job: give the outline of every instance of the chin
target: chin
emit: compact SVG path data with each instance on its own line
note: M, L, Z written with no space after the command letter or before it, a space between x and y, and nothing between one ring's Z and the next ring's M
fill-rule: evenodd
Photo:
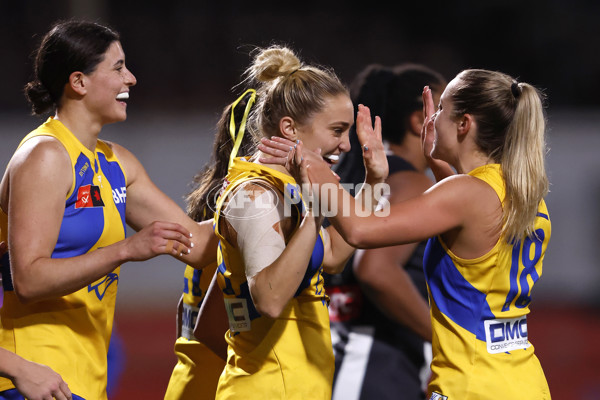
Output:
M116 117L106 119L103 125L114 124L112 123L122 122L126 120L127 118L127 114Z

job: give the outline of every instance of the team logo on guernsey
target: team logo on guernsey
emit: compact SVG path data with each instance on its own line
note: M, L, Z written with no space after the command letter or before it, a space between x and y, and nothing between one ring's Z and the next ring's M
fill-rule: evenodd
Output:
M448 398L448 396L445 396L439 393L435 392L433 392L429 400L447 400Z
M89 185L82 186L78 188L77 200L75 204L76 209L80 208L99 207L104 207L103 201L101 197L99 186Z
M108 288L114 283L118 282L119 278L116 273L109 273L104 279L100 281L96 284L92 284L88 285L88 293L94 291L98 299L102 300Z

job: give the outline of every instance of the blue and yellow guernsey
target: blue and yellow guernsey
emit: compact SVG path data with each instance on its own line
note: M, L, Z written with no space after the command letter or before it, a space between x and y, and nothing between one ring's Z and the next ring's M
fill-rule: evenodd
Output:
M303 399L330 400L334 366L334 358L329 327L328 300L323 287L322 267L324 248L322 234L318 237L302 283L279 317L275 319L260 315L257 311L250 295L243 260L239 251L224 238L218 228L224 200L238 186L249 181L266 183L268 187L276 190L284 197L297 200L300 195L297 185L291 176L237 157L227 177L228 185L220 197L215 215L215 230L220 239L218 254L218 283L223 292L231 328L227 331L228 353L226 367L219 381L216 399ZM298 206L296 214L301 214L302 201L290 201ZM301 218L296 218L296 229L299 225Z
M119 274L119 268L93 283L71 294L26 305L18 300L13 290L8 255L2 261L2 280L4 292L4 304L1 310L0 346L12 351L29 360L48 365L62 376L74 394L86 399L106 399L107 371L107 352L112 329ZM88 253L124 239L126 234L125 212L126 204L126 177L122 167L112 150L105 142L98 140L94 152L86 148L60 121L50 118L46 122L26 136L21 143L38 136L50 136L58 139L69 153L73 170L73 183L65 201L65 209L57 242L51 258L68 258ZM8 379L0 378L0 392L14 387ZM7 234L7 218L5 213L1 212L2 236Z
M181 328L181 336L176 340L174 351L177 358L177 363L173 371L163 400L207 399L214 398L218 380L224 366L224 361L202 343L197 341L194 335L194 330L199 311L217 267L216 262L202 269L196 269L188 265L184 272L184 285L182 303Z
M424 262L430 300L433 328L433 348L432 375L429 387L430 399L468 400L501 399L550 399L550 394L544 374L528 337L526 316L529 312L533 286L542 275L542 263L551 233L551 224L545 203L542 199L535 222L535 238L509 243L502 235L492 250L477 259L462 259L451 252L439 236L431 239L427 246ZM504 201L505 187L500 167L497 163L473 169L469 174L486 182L496 191L500 200Z

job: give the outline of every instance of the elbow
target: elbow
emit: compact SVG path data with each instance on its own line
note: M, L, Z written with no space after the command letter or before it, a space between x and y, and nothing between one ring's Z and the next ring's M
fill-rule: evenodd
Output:
M344 237L347 243L353 247L358 249L362 249L367 248L368 244L367 241L367 237L364 231L357 226L349 229L344 233Z
M348 244L359 249L364 248L368 245L367 241L369 236L368 232L368 228L365 224L364 218L357 218L353 220L348 219L344 220L340 218L335 218L331 220L334 227Z
M19 283L15 280L13 280L13 284L14 292L19 302L25 305L31 304L39 300L38 296L36 296L35 292L27 284Z
M270 318L275 319L280 317L287 303L287 301L279 296L275 295L271 293L259 293L255 290L251 290L251 297L255 307L258 313L262 315Z
M267 301L259 302L255 302L255 306L257 310L261 315L274 319L276 319L280 317L283 311L284 307L279 301L274 299Z
M276 290L277 285L270 283L267 275L264 270L256 275L248 278L248 282L250 295L255 308L258 313L269 318L276 319L280 317L290 298L286 298L286 293Z
M13 291L19 302L25 305L31 304L44 299L43 294L39 289L40 288L28 274L20 268L16 267L13 265L11 269L11 275Z
M336 275L337 274L342 273L346 266L347 262L346 260L345 262L340 264L331 266L329 265L324 265L323 267L323 271L328 274L332 275Z

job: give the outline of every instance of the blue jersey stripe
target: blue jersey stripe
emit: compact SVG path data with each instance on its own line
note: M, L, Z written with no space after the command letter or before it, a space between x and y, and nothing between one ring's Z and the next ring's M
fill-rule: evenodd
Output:
M477 336L481 340L485 340L485 334L483 320L494 318L486 299L486 295L478 290L462 276L455 266L451 258L447 254L436 236L428 241L424 259L424 267L431 295L438 309L455 323Z

